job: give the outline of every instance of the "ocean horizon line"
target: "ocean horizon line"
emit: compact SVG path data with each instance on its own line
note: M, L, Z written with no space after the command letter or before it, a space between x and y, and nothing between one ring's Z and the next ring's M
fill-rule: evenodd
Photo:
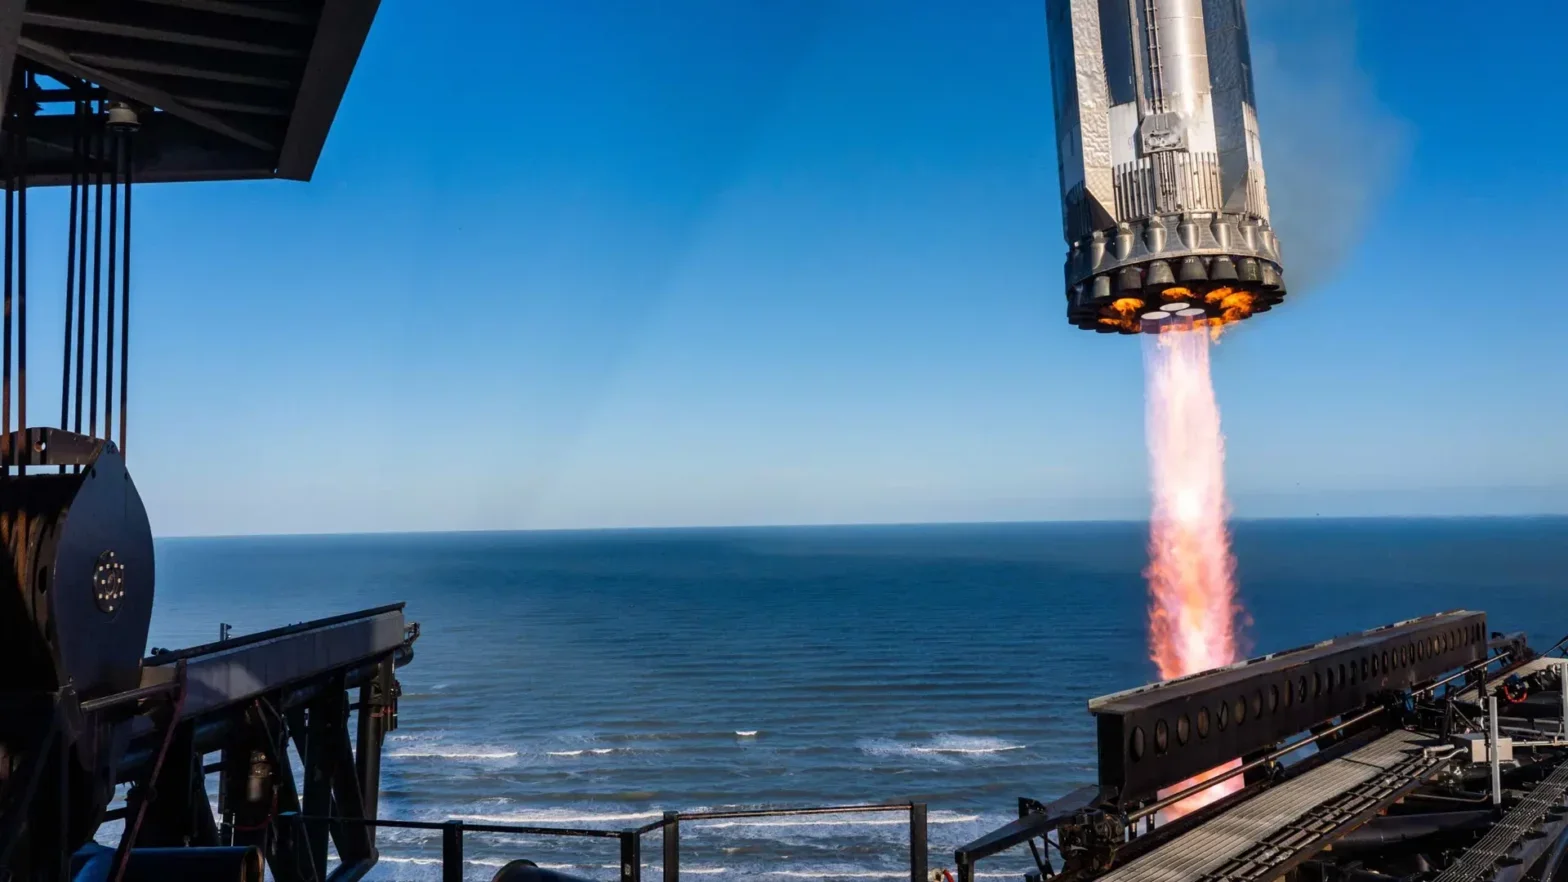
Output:
M927 521L874 521L726 524L712 524L472 529L364 530L236 533L195 533L155 535L156 540L331 538L356 538L406 536L609 535L826 530L1015 527L1044 526L1058 527L1123 525L1147 527L1148 519L1112 518L1086 518L1082 519L1018 519ZM1354 515L1304 515L1232 517L1229 524L1282 523L1342 523L1365 522L1398 523L1509 522L1533 522L1568 521L1568 514L1547 512L1514 514Z

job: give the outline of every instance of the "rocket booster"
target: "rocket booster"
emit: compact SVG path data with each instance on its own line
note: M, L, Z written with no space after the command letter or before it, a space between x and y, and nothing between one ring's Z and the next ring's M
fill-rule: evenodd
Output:
M1278 304L1285 294L1278 239L1270 225L1244 0L1046 0L1064 231L1068 246L1065 273L1068 320L1079 328L1106 333L1152 332L1178 321L1217 325L1241 320Z

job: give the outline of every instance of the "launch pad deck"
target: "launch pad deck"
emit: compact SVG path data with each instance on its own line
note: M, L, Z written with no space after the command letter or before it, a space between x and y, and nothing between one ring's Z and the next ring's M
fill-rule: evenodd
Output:
M1429 751L1430 736L1398 730L1232 808L1199 827L1103 877L1108 882L1194 882L1204 880L1231 882L1275 878L1287 864L1298 861L1327 846L1334 831L1380 810L1449 763L1454 750Z
M1490 877L1499 863L1554 810L1558 809L1558 818L1554 824L1560 832L1565 822L1560 815L1560 806L1568 789L1568 762L1565 762L1518 804L1473 847L1437 877L1433 882L1469 882ZM1539 836L1548 841L1556 837Z

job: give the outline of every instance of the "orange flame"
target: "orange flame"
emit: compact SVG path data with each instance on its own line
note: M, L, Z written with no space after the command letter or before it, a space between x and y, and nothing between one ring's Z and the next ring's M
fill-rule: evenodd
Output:
M1102 315L1098 319L1099 324L1115 327L1131 331L1140 331L1140 321L1138 316L1144 305L1144 301L1138 298L1130 297L1123 297L1115 300L1102 310Z
M1244 785L1242 778L1237 776L1177 802L1156 815L1156 822L1161 824L1170 822L1213 803L1241 789ZM1241 765L1241 760L1237 759L1186 780L1172 787L1160 791L1158 797L1163 798L1215 777Z
M1163 680L1229 665L1237 659L1237 604L1228 531L1223 467L1224 449L1210 371L1210 338L1193 322L1148 338L1145 345L1147 396L1146 428L1153 499L1148 577L1150 589L1150 650ZM1241 789L1241 778L1233 778L1174 805L1166 816L1172 819ZM1166 791L1175 792L1220 772L1224 766Z
M1255 302L1255 296L1249 292L1241 291L1228 292L1219 302L1224 319L1227 323L1239 321L1247 317L1252 313Z
M1115 300L1109 306L1109 310L1119 316L1125 318L1133 317L1139 313L1144 306L1144 301L1138 298L1128 297L1123 297Z

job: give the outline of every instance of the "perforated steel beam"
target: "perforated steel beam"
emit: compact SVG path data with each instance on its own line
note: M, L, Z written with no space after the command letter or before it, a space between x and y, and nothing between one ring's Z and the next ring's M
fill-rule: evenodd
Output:
M1088 706L1098 721L1099 782L1110 797L1123 805L1153 797L1158 791L1230 761L1254 753L1333 718L1361 709L1384 693L1407 689L1485 657L1488 648L1484 613L1455 611L1408 621L1259 658L1221 669L1095 699Z

